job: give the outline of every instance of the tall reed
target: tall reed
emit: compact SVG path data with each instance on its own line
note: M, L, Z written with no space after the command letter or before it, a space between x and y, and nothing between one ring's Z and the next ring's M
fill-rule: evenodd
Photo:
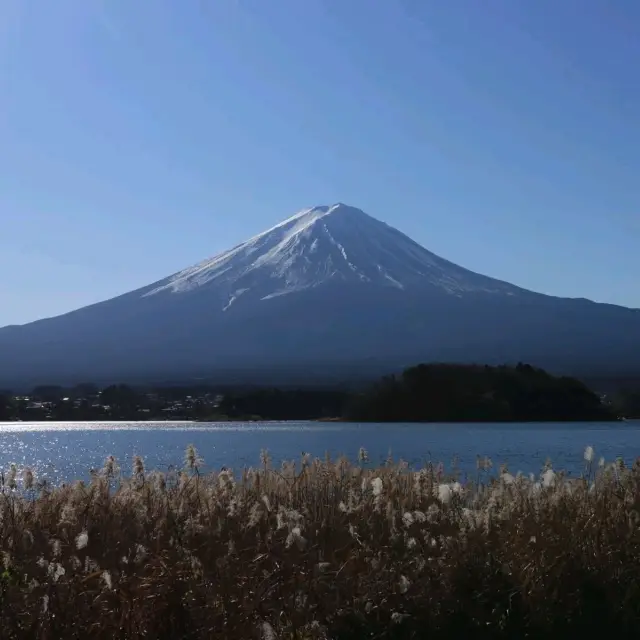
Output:
M202 474L202 461L194 447L187 448L183 472L146 472L142 458L134 457L133 468L125 475L111 456L89 481L55 487L39 484L31 470L12 467L0 477L0 544L3 565L0 580L0 638L286 638L457 638L470 633L475 638L539 637L548 633L588 637L597 631L627 636L640 633L640 464L627 469L621 461L596 463L592 448L585 450L585 474L571 480L548 464L537 478L512 474L504 467L496 476L489 476L490 460L478 458L478 477L467 485L445 476L441 465L414 469L392 459L379 468L368 468L366 450L360 450L357 461L303 458L274 469L266 451L255 469Z

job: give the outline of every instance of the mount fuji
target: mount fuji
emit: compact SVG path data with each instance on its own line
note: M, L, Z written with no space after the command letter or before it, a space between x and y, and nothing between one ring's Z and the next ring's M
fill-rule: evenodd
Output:
M397 230L353 207L338 204L308 208L228 251L136 291L53 318L0 329L0 383L68 382L205 376L211 379L260 382L318 376L375 375L421 361L480 362L490 364L523 360L565 373L640 370L640 310L540 294L469 271L432 253Z

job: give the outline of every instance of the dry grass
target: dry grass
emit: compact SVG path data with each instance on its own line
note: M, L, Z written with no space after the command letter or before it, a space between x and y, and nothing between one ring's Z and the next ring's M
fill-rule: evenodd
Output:
M492 482L484 471L487 461L479 460L478 483L465 486L443 478L441 468L431 467L416 471L391 461L381 469L340 461L303 459L274 470L265 453L258 469L201 476L196 451L188 449L185 472L174 474L145 473L141 459L136 459L132 475L122 476L111 458L91 482L53 488L37 487L28 471L19 479L15 467L3 476L0 497L0 537L4 568L0 581L0 638L101 638L457 638L472 633L474 638L559 636L590 637L597 632L637 637L640 626L640 465L629 469L619 462L592 470L588 459L584 479L569 480L547 468L539 478L515 477L504 471Z

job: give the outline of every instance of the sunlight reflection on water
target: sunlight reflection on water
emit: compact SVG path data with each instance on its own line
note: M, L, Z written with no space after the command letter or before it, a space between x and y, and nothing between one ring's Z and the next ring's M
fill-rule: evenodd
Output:
M303 451L322 457L327 451L334 457L343 453L353 459L361 446L367 447L372 465L384 461L390 450L396 459L402 458L415 467L429 460L444 463L449 469L455 457L461 471L475 474L476 454L492 456L495 467L506 461L511 471L538 472L548 456L556 467L576 474L582 471L584 463L582 456L585 445L594 446L597 455L612 460L619 455L629 462L640 455L640 423L504 424L364 424L297 422L207 423L178 422L40 423L0 423L0 468L6 470L11 463L32 467L37 475L53 482L86 478L90 468L100 468L108 455L115 455L123 471L128 473L133 455L142 455L147 468L166 469L171 466L181 466L186 445L192 442L198 449L209 469L224 465L237 468L259 464L260 449L269 449L275 464L284 459L297 459Z

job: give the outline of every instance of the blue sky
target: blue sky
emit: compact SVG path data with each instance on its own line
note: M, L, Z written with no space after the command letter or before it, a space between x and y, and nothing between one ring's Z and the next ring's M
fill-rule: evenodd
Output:
M640 307L640 4L635 0L499 0L444 2L437 0L71 0L1 0L0 17L0 326L53 315L145 285L235 244L307 206L341 201L359 207L405 232L431 250L466 267L538 291Z

